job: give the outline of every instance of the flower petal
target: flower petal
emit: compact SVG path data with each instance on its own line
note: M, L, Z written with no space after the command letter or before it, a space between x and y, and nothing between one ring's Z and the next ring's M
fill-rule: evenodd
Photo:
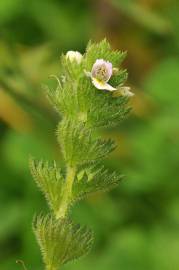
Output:
M114 91L118 90L117 89L113 87L109 84L105 82L102 82L94 78L92 78L92 82L94 86L98 89L103 90Z
M94 63L91 71L92 77L93 77L99 80L104 80L102 81L108 82L110 78L112 75L112 63L111 63L108 61L106 61L102 59L97 59L95 63Z

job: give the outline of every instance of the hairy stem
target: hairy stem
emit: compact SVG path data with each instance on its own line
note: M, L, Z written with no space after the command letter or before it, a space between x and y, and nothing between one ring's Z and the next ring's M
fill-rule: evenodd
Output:
M57 212L56 213L56 219L57 219L65 217L66 213L67 213L68 207L70 200L71 197L73 184L76 172L76 168L72 167L68 167L67 170L66 182L65 185L63 193L63 197L62 202Z
M58 269L59 270L59 267L56 267L47 265L45 269L46 270L57 270Z

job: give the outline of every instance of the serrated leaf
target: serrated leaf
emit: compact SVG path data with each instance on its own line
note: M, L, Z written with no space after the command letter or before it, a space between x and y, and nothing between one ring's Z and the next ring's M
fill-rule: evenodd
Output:
M94 43L90 42L89 43L86 50L85 59L85 67L87 71L91 71L91 69L93 65L97 59L103 59L112 63L114 67L118 66L122 63L126 56L126 52L116 51L111 50L111 47L107 40L105 39L98 43Z
M54 77L57 81L57 86L54 90L53 88L46 85L43 85L43 88L49 101L58 113L59 112L60 112L58 107L59 99L60 94L63 89L63 83L61 79L56 76L51 76Z
M69 219L61 219L55 220L54 216L48 215L39 215L34 219L33 226L34 232L42 252L43 260L48 269L58 269L59 266L85 255L89 252L93 243L93 232L86 227L74 223Z
M50 101L55 105L56 110L60 112L61 114L69 116L67 117L73 119L81 120L81 116L84 112L87 116L88 109L92 101L91 97L90 99L92 93L91 89L91 85L89 85L88 79L84 76L83 76L73 84L69 81L65 83L61 89L57 88L54 92L52 91L48 91L48 96L50 97Z
M77 123L64 119L60 124L58 128L57 134L60 145L65 159L67 163L71 166L85 164L93 162L98 161L103 158L107 155L114 150L115 146L114 142L110 139L108 140L94 139L93 137L92 130L88 128L82 123Z
M98 166L93 166L81 169L76 176L76 178L73 185L73 196L72 198L74 201L82 199L87 196L92 195L99 192L105 192L110 190L114 188L118 185L121 180L123 176L119 175L115 172L111 173L102 166L100 168L98 164Z
M85 123L91 128L98 127L107 127L116 125L128 115L129 109L127 106L128 100L126 97L122 97L114 98L110 93L104 92L95 88L92 84L90 79L82 76L79 81L72 85L70 83L66 83L63 88L58 87L55 91L48 89L48 96L51 102L55 107L55 109L63 115L74 121ZM114 77L113 80L119 80L115 82L121 84L124 78L125 79L126 74L121 71L119 74L119 78Z
M49 163L48 162L38 161L31 158L30 161L30 167L31 173L35 181L45 196L49 205L51 209L55 212L57 211L62 200L63 190L65 180L63 175L61 171L57 167L56 163L54 161L53 165L49 165Z
M110 84L115 87L124 85L124 84L126 81L128 77L128 75L127 70L123 69L125 70L120 69L117 73L110 78L109 83Z
M111 96L111 93L107 93L104 95L100 92L92 106L91 109L89 116L89 121L93 127L110 127L118 125L124 118L128 115L130 108L126 106L128 102L128 100L126 97L122 97L122 96L115 99L115 98Z

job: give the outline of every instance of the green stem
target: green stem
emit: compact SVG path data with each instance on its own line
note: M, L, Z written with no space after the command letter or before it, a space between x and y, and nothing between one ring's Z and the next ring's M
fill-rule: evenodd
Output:
M64 186L62 202L57 212L56 213L56 219L62 218L65 217L65 216L67 212L69 203L70 203L70 199L72 194L72 189L75 176L76 172L76 168L72 167L68 167L67 172L65 187Z
M62 201L57 212L55 214L56 219L63 218L64 218L67 212L71 197L72 193L72 189L75 176L76 172L76 168L68 166L70 167L67 168L67 172L65 186L63 192L63 196ZM47 265L46 268L46 270L56 270L60 268L58 267L59 268L52 266L54 265Z
M60 268L58 267L59 268L51 266L46 266L46 268L44 269L49 270L56 270Z

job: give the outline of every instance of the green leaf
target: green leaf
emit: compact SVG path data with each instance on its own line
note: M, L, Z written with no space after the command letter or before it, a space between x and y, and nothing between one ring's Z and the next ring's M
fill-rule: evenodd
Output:
M93 242L93 232L86 227L74 223L69 219L61 219L55 220L54 216L48 215L39 215L34 219L33 226L34 231L43 256L43 260L45 264L47 269L58 269L59 266L87 254L90 250L92 246Z
M112 93L105 93L100 91L96 97L94 102L92 106L90 112L88 116L88 120L92 127L102 127L106 128L109 127L113 127L119 124L128 114L130 110L131 109L127 106L128 99L125 97L120 96L120 97L115 98L110 94Z
M66 82L62 88L60 81L58 87L54 91L47 88L47 94L51 102L54 106L58 112L72 120L81 122L85 123L90 127L106 127L118 125L121 120L123 120L130 110L127 106L128 98L122 97L114 98L111 93L99 90L95 88L92 84L91 79L87 78L84 76L77 81L73 84ZM125 81L127 77L126 71L119 71L118 75L114 76L111 80L112 85L122 85Z
M111 173L102 166L100 168L98 164L98 166L94 166L83 168L79 171L74 182L73 189L73 199L74 201L82 199L87 196L92 195L99 192L105 192L110 190L114 188L118 185L121 180L123 176L119 175L115 172Z
M96 139L93 138L94 136L91 129L86 127L83 123L77 123L64 119L59 125L57 133L58 139L61 146L62 152L66 161L70 166L86 164L102 159L112 151L114 150L115 146L114 142L110 139L106 140Z
M73 83L66 81L63 85L63 83L59 81L59 88L58 86L55 90L49 89L47 89L47 95L51 102L54 106L57 111L63 115L69 116L67 117L73 119L81 120L81 114L87 112L87 108L90 108L87 104L91 103L91 99L89 98L92 93L90 90L91 90L91 84L89 87L89 83L86 77L83 76L83 78L81 78ZM84 75L84 71L82 74Z
M122 86L126 81L128 77L128 74L126 69L122 70L121 68L117 73L110 78L109 83L110 84L115 87L118 86Z
M118 66L122 63L126 56L126 54L125 52L117 51L113 51L110 46L110 45L105 38L104 40L103 40L99 43L95 43L89 42L86 50L85 59L85 68L87 71L91 71L93 65L97 59L103 59L112 63L114 67Z
M50 166L48 162L38 161L31 158L30 161L30 167L31 173L35 181L45 196L49 205L51 209L55 212L57 211L62 200L63 190L64 186L64 182L65 180L60 169L58 169L56 164L54 160L54 164Z

